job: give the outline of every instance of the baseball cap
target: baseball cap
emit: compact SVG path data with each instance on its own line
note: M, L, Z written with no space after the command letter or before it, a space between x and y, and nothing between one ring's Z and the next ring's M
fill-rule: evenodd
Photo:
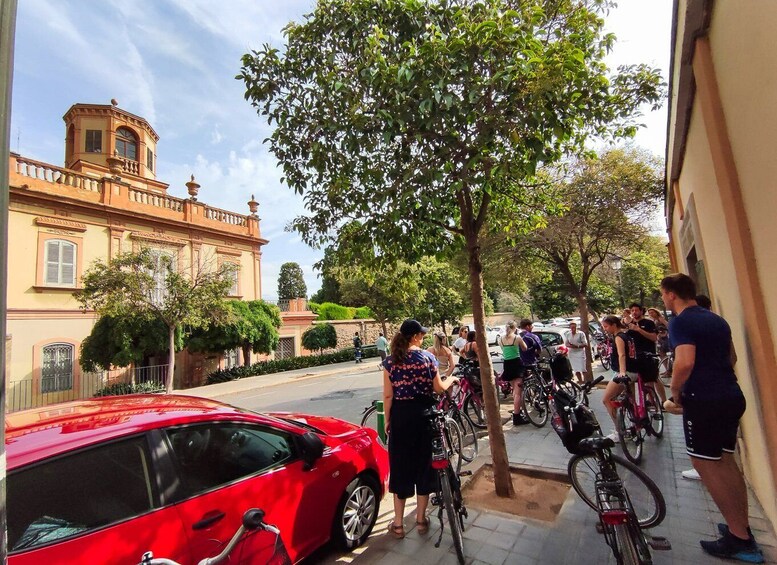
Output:
M428 333L428 328L422 326L417 320L413 319L407 319L402 323L399 332L405 336L411 336L415 335L419 333Z

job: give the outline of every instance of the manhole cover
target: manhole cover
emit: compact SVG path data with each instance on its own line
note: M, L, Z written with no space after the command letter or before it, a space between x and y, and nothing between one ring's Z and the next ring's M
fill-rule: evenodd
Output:
M334 391L318 397L310 398L311 401L327 400L331 400L348 399L354 397L354 392L351 390L342 390L340 391Z
M485 464L468 483L463 490L466 505L475 508L496 511L551 522L556 519L570 489L568 481L547 473L511 468L511 474L515 495L511 498L500 498L495 494L493 467Z

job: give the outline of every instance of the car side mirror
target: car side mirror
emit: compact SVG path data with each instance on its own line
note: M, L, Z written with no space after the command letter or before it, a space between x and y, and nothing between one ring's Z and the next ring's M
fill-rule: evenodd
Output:
M324 450L324 444L319 436L312 432L306 432L301 437L299 443L301 458L304 463L303 469L306 471L311 470L318 459L322 457Z

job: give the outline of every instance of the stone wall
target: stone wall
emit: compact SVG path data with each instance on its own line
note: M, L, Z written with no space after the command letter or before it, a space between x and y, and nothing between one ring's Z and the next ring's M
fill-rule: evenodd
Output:
M337 333L338 340L336 349L340 349L353 346L353 339L355 332L359 332L363 345L374 345L382 328L380 323L372 319L364 319L360 320L334 320L315 322L313 324L319 324L328 323L334 326ZM386 337L390 342L392 334L398 330L398 325L387 324L388 335Z

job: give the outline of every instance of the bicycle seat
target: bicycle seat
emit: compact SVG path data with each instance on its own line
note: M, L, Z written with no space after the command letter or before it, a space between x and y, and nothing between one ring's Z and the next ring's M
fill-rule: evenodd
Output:
M422 415L428 419L433 419L439 417L443 412L436 407L433 406L423 411Z
M600 451L605 449L609 449L615 446L615 442L609 438L601 436L593 436L579 441L579 447L586 450L596 451Z

